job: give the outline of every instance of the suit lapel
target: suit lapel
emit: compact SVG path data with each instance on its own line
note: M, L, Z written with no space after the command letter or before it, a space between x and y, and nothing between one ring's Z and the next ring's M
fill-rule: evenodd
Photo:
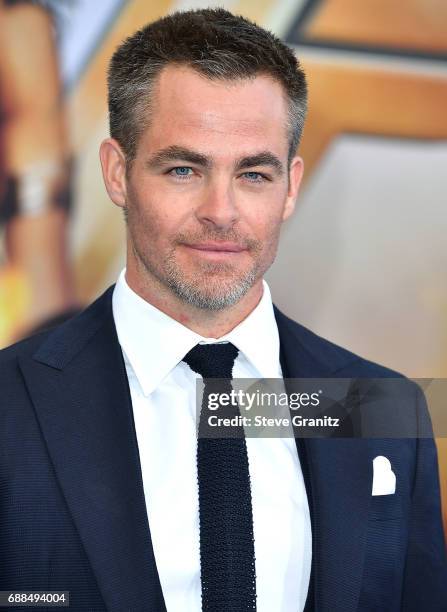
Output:
M368 441L360 439L308 439L296 439L298 451L303 468L312 520L313 554L312 568L315 612L353 612L357 610L362 576L365 551L369 504L371 497L372 467ZM335 376L326 355L320 357L299 334L300 327L289 320L275 307L275 313L280 339L282 368L285 378L323 378Z
M89 559L108 610L112 612L134 609L161 611L165 608L153 551L146 510L132 407L125 368L113 321L111 286L101 297L78 316L68 321L50 334L32 358L20 358L20 364L59 482Z

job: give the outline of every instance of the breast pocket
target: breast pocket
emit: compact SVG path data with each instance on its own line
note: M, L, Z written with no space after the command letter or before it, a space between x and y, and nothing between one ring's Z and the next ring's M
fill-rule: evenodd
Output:
M371 497L369 518L372 520L386 520L402 518L403 516L403 500L401 495L395 493L388 495L379 495Z

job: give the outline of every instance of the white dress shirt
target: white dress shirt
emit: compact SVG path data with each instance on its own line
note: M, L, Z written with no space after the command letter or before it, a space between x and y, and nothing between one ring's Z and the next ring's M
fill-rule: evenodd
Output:
M120 274L113 292L113 313L118 337L123 353L131 394L147 511L154 552L167 612L199 612L201 608L198 497L196 454L196 375L182 359L198 342L231 341L239 350L233 369L233 378L282 378L279 356L279 337L268 284L263 280L263 295L255 309L233 330L219 339L204 338L151 305L132 290L126 282L125 267ZM311 562L311 528L308 502L294 438L246 438L252 497L256 568L257 612L301 612L304 608L309 582Z

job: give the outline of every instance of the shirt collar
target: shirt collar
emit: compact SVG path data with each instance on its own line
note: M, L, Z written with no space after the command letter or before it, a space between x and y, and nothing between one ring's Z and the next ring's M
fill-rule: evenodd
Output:
M112 307L119 342L125 355L130 363L145 396L149 395L196 344L200 342L206 343L228 341L232 342L245 357L261 378L271 378L281 376L279 364L279 337L269 287L263 279L263 295L254 310L239 324L227 334L218 339L212 338L205 338L188 328L150 304L130 288L125 277L126 267L120 273L113 292Z

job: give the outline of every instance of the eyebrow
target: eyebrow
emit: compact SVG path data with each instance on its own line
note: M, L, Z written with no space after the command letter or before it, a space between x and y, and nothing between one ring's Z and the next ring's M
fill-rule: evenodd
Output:
M167 162L180 160L196 164L205 167L210 168L212 164L210 159L206 156L190 149L173 145L159 151L149 158L145 165L148 167L157 167Z
M196 151L183 147L173 145L157 152L146 161L146 167L151 168L159 167L167 162L182 161L192 163L210 169L213 164L213 160L207 156ZM237 171L257 166L269 166L276 171L279 176L284 173L283 165L278 157L269 151L263 151L256 154L244 157L236 161L235 168Z
M269 166L276 171L277 175L282 175L284 170L283 169L283 165L278 157L272 153L268 151L264 151L257 154L250 156L245 157L239 160L236 164L236 170L240 170L252 167L259 166Z

